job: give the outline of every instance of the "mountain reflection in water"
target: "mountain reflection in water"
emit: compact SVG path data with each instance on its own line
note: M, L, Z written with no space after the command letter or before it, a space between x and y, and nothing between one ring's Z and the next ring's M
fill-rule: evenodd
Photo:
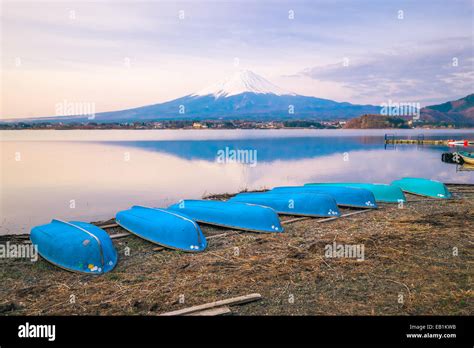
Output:
M346 134L340 136L333 132L302 133L304 136L289 136L276 132L260 137L242 131L226 132L231 137L223 139L213 138L195 139L203 134L193 133L191 139L153 139L154 134L167 136L171 133L154 133L135 131L115 133L98 131L70 132L55 132L48 140L43 133L34 133L30 142L24 132L2 134L2 167L1 220L0 234L13 233L28 233L32 226L48 222L53 218L91 221L112 218L117 211L135 204L163 207L185 198L200 198L203 194L233 192L245 189L256 189L281 185L299 185L307 182L336 181L390 182L404 176L419 176L449 182L474 183L474 172L456 172L456 166L441 162L441 153L450 150L445 147L408 145L385 148L383 134ZM256 166L239 163L219 163L216 159L218 151L226 148L256 151ZM435 134L434 138L465 138L465 134ZM136 138L143 135L146 140L140 141ZM186 133L175 131L181 137Z

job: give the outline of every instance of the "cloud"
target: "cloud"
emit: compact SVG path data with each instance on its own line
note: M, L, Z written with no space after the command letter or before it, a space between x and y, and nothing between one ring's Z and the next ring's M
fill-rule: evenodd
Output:
M152 0L133 2L57 0L35 3L31 1L7 0L2 8L2 84L2 116L17 117L48 115L55 102L64 98L96 101L99 112L156 103L180 97L221 79L234 70L234 58L239 58L241 66L265 76L283 88L302 94L355 103L379 103L391 98L407 98L430 102L461 96L471 89L472 73L467 64L473 55L469 51L471 38L472 6L469 1L446 2L438 0L422 1L400 0L393 2L373 0L264 1L236 0L201 0L176 2ZM462 40L464 51L459 54L460 66L455 69L448 67L460 41L449 38L467 36ZM350 67L341 71L339 63L344 56L350 57ZM405 20L397 20L397 12L401 7L405 12ZM290 77L305 67L311 67L295 78ZM131 62L131 68L125 71L124 60ZM180 10L186 11L182 21L178 16ZM288 16L291 9L296 16L290 20ZM444 71L439 71L440 66L446 66Z
M459 37L446 40L426 43L422 45L400 45L387 52L371 54L353 59L349 57L333 64L303 69L299 74L316 80L336 82L349 89L354 93L353 98L367 99L377 95L381 103L389 99L408 102L419 102L423 105L458 98L473 92L474 86L474 78L471 37Z

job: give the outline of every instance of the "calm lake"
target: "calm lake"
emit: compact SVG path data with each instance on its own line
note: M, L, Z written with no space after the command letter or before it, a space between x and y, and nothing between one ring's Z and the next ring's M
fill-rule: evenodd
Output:
M53 218L91 221L112 218L116 212L136 204L163 207L185 198L200 198L205 194L231 192L247 189L269 188L279 185L297 185L309 182L336 181L355 181L388 183L403 176L417 176L453 183L474 183L474 172L458 171L456 165L443 163L440 154L449 151L449 147L408 145L384 146L384 130L134 130L48 131L36 130L32 131L0 131L1 167L0 234L28 233L32 226L49 222ZM474 139L474 130L396 130L397 137L417 137L420 133L427 139Z

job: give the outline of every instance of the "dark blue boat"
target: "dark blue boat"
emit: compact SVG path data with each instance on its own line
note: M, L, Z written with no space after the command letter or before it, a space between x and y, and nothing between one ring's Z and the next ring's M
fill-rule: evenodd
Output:
M373 193L367 189L336 186L287 186L285 187L276 187L268 192L277 193L283 193L287 194L290 193L296 194L297 193L309 193L326 194L331 195L339 206L362 208L377 208L376 200Z
M189 216L199 222L229 228L257 232L283 232L283 228L280 223L277 213L271 208L265 206L249 204L237 202L228 202L209 200L185 200L171 206L167 209Z
M207 243L206 239L197 223L190 218L180 213L163 209L138 206L134 206L130 209L116 213L116 222L125 229L138 236L151 242L170 248L190 252L198 252L202 251L207 247Z
M51 223L34 227L31 231L30 238L33 244L37 246L39 254L44 258L53 264L67 270L72 271L90 274L102 274L111 270L115 267L118 258L117 253L109 236L105 231L98 227L88 223L76 221L67 222L59 220L53 219Z
M233 202L240 202L264 205L272 208L279 214L318 217L332 217L340 215L336 202L332 196L325 194L303 193L290 194L279 193L264 192L260 193L241 193L233 197L228 201Z

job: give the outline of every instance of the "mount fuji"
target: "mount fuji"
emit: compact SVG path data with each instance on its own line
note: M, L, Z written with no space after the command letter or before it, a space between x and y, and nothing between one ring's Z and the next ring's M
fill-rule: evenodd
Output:
M316 119L346 119L366 114L380 114L380 107L371 105L357 105L345 102L340 102L308 96L299 95L281 88L262 77L248 70L242 70L235 73L228 79L192 94L163 103L151 105L126 110L97 113L93 122L116 122L147 121L169 119L215 119L219 118L230 119ZM91 122L84 116L72 116L46 117L31 119L29 121Z
M215 84L198 92L191 95L192 96L207 96L212 95L216 99L222 97L229 97L245 93L264 94L271 94L279 96L288 95L296 96L296 94L282 89L260 76L248 70L241 70L223 82Z

